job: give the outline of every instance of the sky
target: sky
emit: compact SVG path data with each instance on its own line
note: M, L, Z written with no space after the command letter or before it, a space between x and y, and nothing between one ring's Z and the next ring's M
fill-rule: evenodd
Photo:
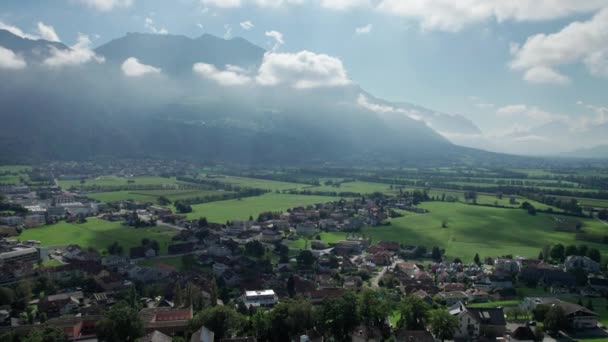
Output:
M547 154L608 142L598 138L578 139L591 130L608 126L608 0L281 0L3 0L0 4L0 28L18 29L22 34L62 41L71 46L82 41L83 34L90 38L92 46L99 46L128 32L147 32L159 34L177 34L195 37L207 32L225 38L242 37L273 52L297 53L305 50L334 57L342 62L348 77L374 96L396 102L408 102L451 114L460 114L472 120L483 132L482 136L468 137L449 136L453 142L480 147L492 140L492 150L525 154ZM555 138L538 133L538 127L559 122L567 132L554 131Z

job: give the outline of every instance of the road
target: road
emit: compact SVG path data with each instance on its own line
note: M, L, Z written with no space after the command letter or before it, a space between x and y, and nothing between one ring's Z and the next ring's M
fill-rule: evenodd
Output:
M389 269L393 269L396 267L397 263L404 261L400 259L396 259L390 266L386 266L382 268L382 269L376 276L372 278L371 283L372 288L378 288L380 279L384 276Z
M163 222L159 220L157 222L157 226L164 226L181 231L187 230L188 229L179 226L168 223Z

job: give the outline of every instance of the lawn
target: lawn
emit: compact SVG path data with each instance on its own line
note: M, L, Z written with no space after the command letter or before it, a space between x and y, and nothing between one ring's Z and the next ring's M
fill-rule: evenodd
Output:
M143 185L165 185L186 184L183 182L178 181L174 178L169 178L150 176L133 177L129 178L113 176L103 176L93 179L86 179L83 185L79 180L58 180L61 186L66 189L73 187L77 188L81 186L110 186ZM134 181L134 183L128 183L128 181Z
M210 222L223 223L229 220L245 220L252 216L255 218L261 213L271 211L283 211L294 207L319 203L325 203L337 200L340 198L325 196L315 196L297 195L268 193L261 196L222 201L193 205L193 212L187 214L188 219L196 219L202 217L206 217Z
M347 233L337 232L320 232L321 241L323 241L330 244L339 242L346 239ZM290 248L299 249L306 249L306 239L299 238L299 239L287 242L287 244ZM308 248L310 248L311 242L313 240L308 240Z
M390 226L364 228L364 233L375 241L384 240L396 241L408 245L424 245L428 247L437 246L446 249L446 255L450 258L459 257L465 262L471 262L476 252L482 257L512 254L529 257L536 257L545 245L554 243L573 244L584 244L598 248L605 256L608 251L608 245L576 241L574 233L566 232L557 232L551 215L545 214L530 215L525 211L517 209L506 209L468 205L460 203L428 202L420 206L429 210L429 214L408 215L404 217L392 219ZM590 232L606 231L601 222L583 219L584 229ZM448 224L448 228L441 228L444 221Z
M467 307L478 308L485 308L506 307L514 307L519 305L520 304L520 300L507 300L505 301L498 301L482 303L476 303L468 304Z
M155 203L160 196L164 196L172 201L183 199L208 196L213 195L226 194L227 192L212 190L134 190L114 191L94 193L87 194L86 196L101 202L113 202L125 200L133 200L143 202Z
M54 225L35 228L25 230L18 238L22 240L40 240L43 247L60 246L75 244L84 248L93 247L103 252L111 244L116 241L124 248L127 254L130 247L140 246L141 239L146 238L157 240L161 248L160 253L167 254L167 247L170 243L172 237L177 234L175 230L163 226L135 229L130 227L122 226L120 222L110 222L95 218L89 218L87 223L81 224L74 224L63 222Z

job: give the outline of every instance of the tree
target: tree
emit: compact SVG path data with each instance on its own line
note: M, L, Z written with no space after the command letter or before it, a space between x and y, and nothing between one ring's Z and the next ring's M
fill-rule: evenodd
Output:
M200 219L199 217L198 223L198 227L200 228L207 227L208 225L208 221L206 217L201 217Z
M218 290L217 281L214 275L211 280L210 296L211 306L215 306L217 305L218 297Z
M257 257L261 257L265 254L265 249L264 245L260 242L256 240L257 241L250 241L245 244L245 253L250 256Z
M143 323L139 317L138 310L125 302L119 302L111 307L105 318L101 319L97 324L96 330L99 338L108 342L133 341L144 335L144 328Z
M319 325L325 336L329 338L333 337L335 341L344 342L351 340L350 333L359 325L360 319L358 311L357 300L356 296L352 292L348 292L342 296L326 300L322 304L319 314Z
M442 254L439 248L440 247L434 246L432 249L432 259L437 261L441 260L441 254Z
M549 308L546 314L544 321L544 326L545 330L552 334L556 333L560 330L566 327L567 323L565 313L562 307L557 305L554 305Z
M10 306L15 300L15 293L11 288L5 287L0 287L0 306L6 306L4 305Z
M552 260L559 262L563 262L565 258L565 249L563 245L561 244L555 244L551 249L550 255Z
M178 213L190 213L193 211L191 205L187 203L185 203L181 201L176 201L175 203L175 207Z
M165 206L171 204L171 202L168 198L164 196L160 196L157 200L158 204L162 206Z
M29 332L29 334L19 340L25 342L67 342L68 340L62 330L56 327L48 325L44 325L44 326L36 328Z
M598 249L594 248L589 248L586 255L591 259L599 263L601 260L601 255Z
M586 308L592 311L594 310L594 308L592 300L589 298L587 302Z
M376 328L383 330L386 323L386 318L391 311L389 306L383 293L379 291L375 291L368 288L363 290L359 295L358 302L359 314L362 322L369 330Z
M178 280L178 283L177 281L173 290L173 301L175 306L177 307L181 307L183 303L183 293L180 282Z
M213 331L217 340L237 334L244 330L246 319L231 306L216 306L214 307L210 307L203 310L194 316L190 323L190 330L194 332L204 326L210 330Z
M118 244L119 243L115 241L107 249L109 254L114 255L122 255L124 251L122 246Z
M32 287L30 281L21 281L16 287L14 292L15 296L15 300L14 304L16 304L16 308L20 310L24 310L28 305L32 297Z
M294 337L301 335L314 326L313 313L313 308L310 302L303 300L287 300L276 305L270 313L271 340L276 341L290 341Z
M474 257L474 262L476 265L480 265L480 258L478 253L476 253Z
M309 267L315 262L315 258L311 251L307 250L303 250L298 254L297 259L298 264L302 266Z
M578 248L574 245L568 245L565 249L565 255L566 257L576 255L578 255Z
M287 279L287 290L290 297L292 298L294 297L296 293L295 284L295 279L293 275Z
M532 312L533 317L536 321L543 322L545 319L550 307L547 305L537 305Z
M604 220L604 221L608 220L608 209L605 209L598 212L598 217L600 220Z
M585 256L586 256L588 252L588 248L589 249L587 245L580 245L578 249L578 254L576 255Z
M410 330L419 330L424 328L424 322L426 319L431 306L419 297L414 295L407 295L401 302L399 306L400 316L398 326Z
M430 329L434 336L442 341L448 339L452 339L455 331L458 327L459 323L458 319L450 314L450 313L443 309L437 309L429 312L429 321Z

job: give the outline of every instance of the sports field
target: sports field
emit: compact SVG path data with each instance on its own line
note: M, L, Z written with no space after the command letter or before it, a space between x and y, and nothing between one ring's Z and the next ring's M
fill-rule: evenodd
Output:
M472 261L476 252L482 257L512 254L530 257L536 257L545 245L556 243L571 244L585 244L597 248L604 254L608 253L608 245L577 241L574 233L556 231L553 216L548 214L529 215L526 211L517 209L505 209L468 205L460 203L428 202L419 206L430 211L426 214L418 214L408 213L403 217L392 219L390 226L365 228L364 233L376 240L392 240L408 245L438 246L446 249L446 255L451 258L460 257L464 262ZM606 231L608 227L597 221L583 219L583 230L595 233ZM444 221L448 224L447 228L441 227Z
M173 236L176 235L176 231L170 228L160 226L136 229L130 227L122 226L120 222L110 222L95 218L89 218L87 222L83 224L74 224L63 222L54 225L35 228L25 230L18 238L21 240L40 240L43 247L60 246L75 244L84 248L93 247L103 252L111 244L116 241L125 249L126 254L130 247L140 246L142 237L157 240L160 246L160 253L165 254Z
M322 196L312 196L269 193L260 196L252 197L193 205L193 212L186 215L190 219L196 219L202 217L206 217L210 222L223 223L229 220L245 220L252 216L256 219L259 214L263 212L273 211L283 211L294 207L319 203L325 203L340 199L336 197Z

